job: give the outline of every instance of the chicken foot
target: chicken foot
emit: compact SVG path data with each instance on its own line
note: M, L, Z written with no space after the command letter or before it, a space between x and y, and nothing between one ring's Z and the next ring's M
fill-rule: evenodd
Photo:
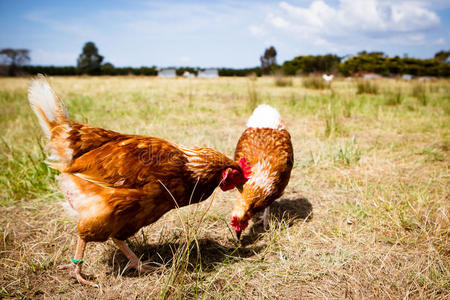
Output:
M153 270L153 267L143 264L140 260L135 254L129 247L126 241L112 238L117 247L121 250L124 255L129 259L130 263L127 268L131 268L136 270L140 273L144 273Z
M58 266L59 271L60 270L70 270L70 276L76 279L80 284L87 285L98 288L100 287L96 284L83 278L83 276L81 272L82 266L82 260L84 256L84 253L86 245L86 241L85 241L79 237L78 238L77 245L75 255L72 263L64 265Z

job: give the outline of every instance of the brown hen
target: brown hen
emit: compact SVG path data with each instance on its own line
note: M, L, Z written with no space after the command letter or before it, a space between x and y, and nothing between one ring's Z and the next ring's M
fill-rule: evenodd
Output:
M247 128L241 136L236 147L235 154L235 162L243 158L247 158L251 166L251 172L249 180L245 183L238 198L235 203L232 213L232 226L236 232L238 239L240 239L241 234L246 228L250 219L258 212L264 211L263 217L264 228L267 228L270 209L270 205L281 196L289 181L294 159L293 154L293 149L290 135L277 110L270 106L264 104L257 107L247 122Z
M61 267L71 269L71 274L82 284L97 285L84 279L81 273L81 268L86 242L102 242L111 238L130 261L129 267L142 271L147 269L128 246L125 240L136 233L139 229L156 221L171 209L206 200L219 184L224 191L236 187L241 188L247 179L244 174L245 159L240 162L235 162L219 152L209 148L182 146L159 138L125 134L71 121L64 105L51 88L44 76L40 75L30 83L29 94L29 101L40 122L42 129L49 139L48 149L51 155L47 160L50 166L62 172L58 177L60 185L71 210L78 216L78 241L73 263Z

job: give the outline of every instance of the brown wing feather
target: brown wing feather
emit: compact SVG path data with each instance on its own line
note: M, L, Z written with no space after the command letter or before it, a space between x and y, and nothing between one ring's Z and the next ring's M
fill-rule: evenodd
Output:
M160 180L164 182L171 178L176 177L183 173L183 169L187 160L182 151L163 139L149 137L125 135L116 134L111 136L108 141L105 135L98 139L103 142L96 142L95 138L91 138L91 133L88 137L84 138L84 134L75 145L79 145L77 154L84 152L81 156L75 157L70 165L64 171L102 186L122 188L144 188L147 184L156 182Z
M100 128L92 126L85 124L75 123L71 123L71 129L67 138L70 144L70 147L73 151L73 158L77 158L90 151L98 148L104 144L110 142L114 141L118 141L126 139L130 135L121 134L113 131Z
M253 164L255 164L263 158L269 159L273 163L273 167L279 167L283 168L283 165L289 164L293 164L294 157L293 156L293 149L289 132L286 130L278 130L267 128L247 128L241 136L236 146L234 160L238 162L240 158L245 157Z
M280 197L288 183L293 165L294 158L293 153L293 149L289 132L285 129L255 128L247 128L240 137L235 152L235 161L239 161L242 157L246 157L252 165L255 165L263 160L269 162L268 166L270 173L275 172L277 175L272 185L270 194L260 197L257 195L252 195L255 197L248 197L247 201L254 202L249 205L255 212L263 209L272 203L276 199ZM245 193L245 189L251 189L247 184L244 188ZM258 191L249 191L252 193L258 193Z

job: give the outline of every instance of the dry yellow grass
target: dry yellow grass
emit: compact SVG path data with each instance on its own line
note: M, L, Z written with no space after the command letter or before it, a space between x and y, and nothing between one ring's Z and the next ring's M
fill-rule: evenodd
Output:
M155 262L155 271L144 275L123 271L127 261L111 242L88 244L85 260L85 273L98 275L99 290L81 286L55 267L72 258L76 240L75 221L67 216L59 204L63 200L54 181L55 174L42 163L43 155L38 143L46 143L26 101L26 79L0 79L0 132L2 139L0 150L0 297L47 298L151 299L155 298L254 299L346 298L359 299L448 299L450 295L450 221L449 165L450 83L447 79L421 85L419 97L417 83L378 79L378 95L357 94L356 83L350 80L334 80L329 90L304 89L300 78L292 78L292 86L277 87L273 78L165 79L142 77L96 77L52 78L54 88L66 103L73 119L118 131L163 137L183 144L213 147L231 156L248 117L256 104L264 102L277 107L288 125L293 139L296 161L291 180L284 196L274 204L270 230L264 233L260 227L253 227L243 235L243 246L238 247L228 225L235 194L218 191L204 203L169 213L156 223L144 229L130 240L132 248L143 258Z

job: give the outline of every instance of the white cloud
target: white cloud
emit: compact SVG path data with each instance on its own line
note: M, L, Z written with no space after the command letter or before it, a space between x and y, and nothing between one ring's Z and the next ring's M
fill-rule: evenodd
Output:
M286 21L287 20L282 17L272 15L271 13L268 17L269 22L274 26L281 29L288 29L291 25L290 23Z
M416 45L426 43L426 31L435 28L440 24L440 20L436 13L427 8L426 2L414 1L399 1L395 2L379 0L340 0L338 5L334 7L321 0L314 0L307 8L285 2L280 2L278 11L268 14L267 23L298 40L310 42L314 45L326 47L330 50L338 47L345 48L345 44L350 41L373 40L387 39L395 43Z
M249 25L249 30L252 35L257 37L261 37L265 35L265 33L264 29L260 26L255 25L251 25L250 27Z
M425 34L421 33L416 33L418 34L412 34L408 35L409 40L414 43L421 44L425 42Z

